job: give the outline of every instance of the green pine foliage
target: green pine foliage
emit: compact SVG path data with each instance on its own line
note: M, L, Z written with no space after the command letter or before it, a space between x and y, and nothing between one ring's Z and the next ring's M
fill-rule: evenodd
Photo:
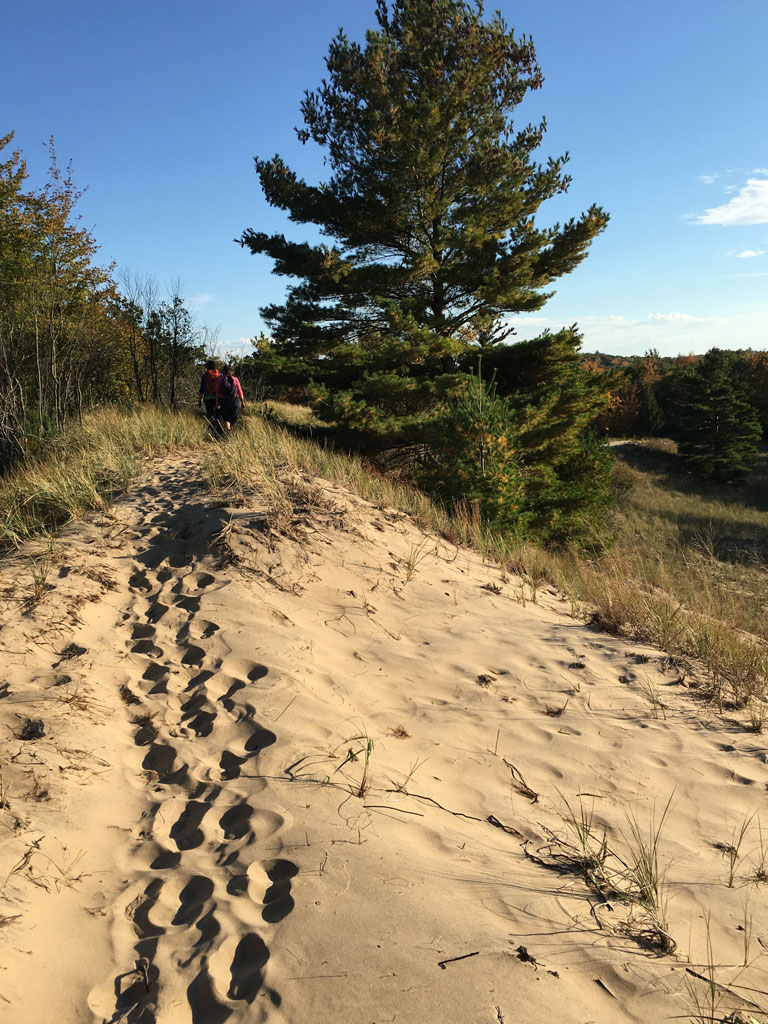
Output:
M482 519L497 528L536 538L546 543L588 543L601 537L598 521L611 502L610 470L613 459L586 424L577 430L566 410L569 403L562 385L543 388L534 396L517 396L515 401L501 396L495 379L486 385L480 373L465 375L460 393L430 425L422 482L451 506L475 505Z
M593 425L611 401L610 380L607 375L584 366L580 354L581 339L576 329L571 327L511 346L499 346L485 353L482 359L484 371L493 373L498 393L516 414L519 427L518 445L525 470L529 531L544 540L564 542L588 537L595 532L594 525L611 502L610 471L612 460L603 443L596 436Z
M247 229L240 244L273 258L275 273L300 280L289 288L286 302L262 309L274 339L267 354L272 371L282 368L291 377L303 366L304 377L334 392L349 390L354 409L359 380L381 376L384 393L397 379L412 379L407 407L432 404L435 378L455 372L456 357L474 345L500 343L513 332L506 314L539 309L549 296L548 285L583 260L591 240L607 225L607 214L597 206L564 224L540 229L534 218L544 200L568 190L567 155L538 164L534 156L543 139L544 124L515 126L513 114L527 92L539 88L542 78L531 41L516 38L498 15L486 23L480 7L458 0L377 0L378 30L368 32L365 46L350 42L342 31L332 42L327 59L328 79L301 104L305 125L298 134L324 147L332 173L329 181L316 187L301 180L278 156L255 162L268 203L286 211L293 222L314 224L336 244L311 245ZM339 414L333 406L321 401L318 412L330 419ZM380 406L370 394L365 399L377 415ZM380 410L386 418L391 402L384 398Z
M522 534L530 517L526 496L520 437L520 422L507 401L497 395L495 383L487 385L479 374L465 375L459 394L449 402L443 415L432 422L429 433L430 444L421 480L450 506L464 505L475 506L483 519L505 529Z
M700 475L724 482L739 482L748 474L758 454L756 444L762 433L759 416L748 400L746 383L734 371L734 355L728 352L714 348L693 365L683 377L681 384L678 450L686 465Z
M543 202L568 191L567 154L538 161L545 125L517 122L518 105L543 82L532 41L511 31L498 13L484 21L482 4L458 0L376 0L377 28L368 32L364 44L352 43L341 30L329 47L326 80L303 100L300 139L324 148L330 179L316 186L301 179L279 156L255 161L266 201L287 213L293 223L314 225L329 242L314 244L249 229L239 239L244 248L273 258L275 273L292 279L285 301L261 309L273 336L259 346L259 362L272 381L309 397L318 415L386 449L401 445L442 447L435 430L470 415L466 402L505 400L511 417L525 423L530 449L520 453L540 483L525 492L541 496L533 519L558 524L591 481L564 484L596 459L587 432L600 404L597 385L580 366L576 336L547 335L536 344L512 345L512 314L540 309L552 294L551 284L584 260L592 241L605 228L609 216L597 205L564 223L541 227L537 220ZM480 464L483 496L475 495L487 516L505 523L528 520L505 491L497 507L509 510L494 516L488 481L497 478ZM497 372L498 394L476 393L467 378L480 353ZM505 365L524 365L523 375L503 374Z

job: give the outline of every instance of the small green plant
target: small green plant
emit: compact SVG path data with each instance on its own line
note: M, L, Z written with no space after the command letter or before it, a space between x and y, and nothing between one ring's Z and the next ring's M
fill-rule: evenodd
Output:
M331 777L338 772L342 771L347 764L359 763L362 756L362 772L359 783L355 783L352 791L354 795L360 798L364 797L368 791L370 786L369 772L374 748L373 740L365 733L344 739L340 746L346 746L347 750L343 760L334 770ZM363 744L356 749L356 744Z
M48 574L50 570L50 565L46 558L40 558L38 559L32 559L30 563L30 571L33 585L32 592L28 600L28 605L33 605L39 603L44 596Z
M757 815L758 845L755 852L755 868L752 877L755 882L762 883L768 882L768 838L764 834L760 817L761 816Z
M685 1016L691 1024L761 1024L767 1019L766 1011L757 1008L755 1003L750 1004L757 1010L759 1018L743 1008L726 1011L722 1004L726 994L734 996L736 990L741 989L753 994L760 990L738 985L734 982L754 960L749 957L752 934L752 919L748 912L748 906L745 901L743 930L744 936L744 959L735 978L731 977L727 985L721 985L718 979L711 935L711 919L709 913L705 914L706 937L706 962L698 971L687 970L685 980L685 996L688 1012Z
M609 854L606 830L597 828L594 821L594 804L586 807L582 798L579 794L577 811L574 811L567 799L561 795L565 808L562 818L568 833L562 845L572 851L571 859L588 884L600 893L615 892L615 888L606 867Z
M494 381L486 383L479 373L466 376L460 391L449 403L441 422L434 424L430 460L424 468L423 479L447 504L456 506L461 503L473 506L480 520L514 532L523 528L530 514L526 509L525 480L521 463L520 440L521 420L504 398L498 395Z
M406 575L406 582L410 582L417 571L418 566L429 553L427 549L430 543L430 538L426 536L418 543L411 541L408 557L404 560L404 564Z
M735 877L736 868L741 855L741 848L756 815L755 811L751 814L746 816L740 824L733 827L729 841L715 845L726 855L728 860L728 874L727 887L733 888Z
M658 644L666 651L673 650L677 640L685 628L685 623L681 614L683 609L682 603L678 603L676 607L669 601L655 602L648 601L648 614L653 624Z
M668 953L674 952L676 944L670 935L667 919L667 893L666 876L668 865L662 865L659 854L663 829L669 813L672 799L671 794L658 821L655 812L651 814L647 831L640 824L635 813L627 813L627 831L622 835L630 853L625 865L624 877L629 884L629 894L644 910L647 916L645 933L659 948Z
M753 695L749 698L748 709L750 728L754 733L763 733L768 716L768 701L763 693Z
M648 676L642 676L639 681L640 687L647 698L651 706L651 712L654 719L662 719L666 720L666 707L661 698L657 685Z
M686 974L685 981L685 988L689 1012L688 1018L691 1024L720 1024L723 1019L718 1013L722 997L716 978L714 958L711 935L710 916L708 912L705 916L707 952L707 961L704 967L703 988L693 976Z
M39 603L44 597L47 587L47 581L55 561L55 540L49 535L47 549L37 556L30 558L30 570L33 586L32 592L27 602L30 606Z

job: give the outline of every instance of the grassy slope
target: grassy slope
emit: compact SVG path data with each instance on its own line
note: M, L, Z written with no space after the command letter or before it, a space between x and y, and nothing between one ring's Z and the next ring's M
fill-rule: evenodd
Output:
M312 476L322 476L347 486L377 504L398 508L458 543L471 544L524 577L528 599L535 600L537 585L546 579L562 589L602 627L654 642L671 653L700 659L706 667L708 692L714 699L749 707L756 728L768 717L767 579L768 523L763 497L768 458L765 454L750 484L739 491L709 488L679 474L673 451L634 445L618 449L617 477L624 495L609 525L617 539L609 554L591 559L517 543L484 529L469 509L450 515L415 490L369 470L361 461L298 438L272 420L251 415L240 432L224 445L209 441L199 418L153 410L128 414L102 409L57 438L42 461L31 463L0 482L0 542L15 544L89 510L103 508L139 474L145 459L179 448L198 449L203 476L212 490L262 493L276 528L290 520L295 505L312 506ZM307 418L291 408L290 423L307 425Z
M575 561L563 567L565 588L597 607L597 620L609 629L627 629L668 651L702 660L708 669L712 697L744 706L765 698L768 670L768 572L768 524L765 483L768 472L768 454L763 453L746 486L737 489L710 484L682 472L672 442L617 445L615 473L622 495L609 523L617 539L612 549L596 562ZM764 717L762 709L753 705L754 714Z

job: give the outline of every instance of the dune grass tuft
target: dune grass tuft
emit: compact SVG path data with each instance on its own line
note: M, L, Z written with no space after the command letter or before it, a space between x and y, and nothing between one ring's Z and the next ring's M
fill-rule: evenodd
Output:
M201 445L204 434L202 423L192 416L148 408L135 413L104 408L83 418L81 423L73 424L48 443L41 457L29 460L0 480L0 544L17 546L25 539L51 530L87 511L101 510L109 506L140 472L147 459L177 448Z

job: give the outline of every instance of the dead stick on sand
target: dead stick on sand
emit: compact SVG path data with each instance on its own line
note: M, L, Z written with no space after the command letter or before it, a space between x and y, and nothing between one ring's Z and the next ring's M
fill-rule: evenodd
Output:
M756 992L762 995L767 994L762 990L739 985L728 986L720 982L715 982L716 987L722 991L737 998L746 1000L752 1008L759 1009L758 1005L750 999L741 995L741 991L747 991ZM712 979L698 972L690 967L685 968L686 973L704 982L708 985L712 985Z
M297 698L298 694L291 699L291 700L288 704L273 721L278 721L286 712Z
M458 961L479 955L479 951L474 952L455 957L446 959L437 963L439 967L444 970L446 969L446 964Z
M365 804L364 809L381 809L418 816L425 817L422 813L392 806L393 805L379 805Z
M36 840L32 842L21 858L11 869L8 874L2 887L3 895L5 894L5 889L12 875L17 872L24 870L28 865L35 852L39 852L39 845L46 836L42 835Z
M530 799L532 803L538 802L539 796L525 781L522 775L515 765L510 762L505 758L502 759L510 770L512 778L512 782L516 789L523 795Z

